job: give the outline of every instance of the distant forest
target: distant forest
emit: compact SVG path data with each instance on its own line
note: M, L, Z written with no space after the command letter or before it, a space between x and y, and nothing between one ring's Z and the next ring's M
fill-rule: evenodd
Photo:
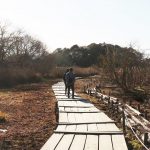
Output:
M87 46L82 46L74 45L70 48L65 48L63 49L59 48L54 51L53 54L55 57L55 61L58 66L74 66L87 67L95 65L98 66L102 67L103 63L103 59L108 53L108 52L113 55L114 51L121 57L124 57L127 53L132 55L132 57L139 59L144 59L142 53L141 53L130 47L131 48L124 47L126 48L121 47L117 45L113 45L104 43L101 43L97 44L93 43ZM119 65L118 63L117 65Z

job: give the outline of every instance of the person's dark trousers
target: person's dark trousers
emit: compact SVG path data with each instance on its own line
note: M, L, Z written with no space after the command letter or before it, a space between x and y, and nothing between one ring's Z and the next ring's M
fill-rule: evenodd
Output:
M70 88L72 91L72 98L74 98L74 84L73 84L71 85L70 85L66 88L68 88L68 98L70 98Z
M67 94L67 89L68 87L66 83L65 84L65 94Z

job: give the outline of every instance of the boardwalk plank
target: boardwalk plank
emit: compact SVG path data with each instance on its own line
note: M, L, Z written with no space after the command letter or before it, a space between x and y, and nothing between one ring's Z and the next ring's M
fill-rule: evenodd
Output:
M87 135L87 137L85 145L85 149L83 150L98 150L98 135Z
M68 113L68 122L76 122L75 114L73 113Z
M77 104L77 102L75 101L63 101L63 106L76 106Z
M101 111L100 113L85 113L84 116L85 120L87 120L89 122L97 122L101 119L99 119L101 115Z
M92 121L96 122L94 121L96 120L93 120L92 116L94 116L90 113L85 113L84 112L83 117L86 122L94 122Z
M63 90L61 91L53 90L54 93L57 93L60 94L58 93L65 94L65 91Z
M55 149L56 150L68 150L72 142L74 135L75 134L67 134L66 136L65 134Z
M56 150L62 150L63 147L63 150L68 150L72 142L74 135L75 134L66 134L68 135L64 135L63 137L56 148ZM72 131L76 129L76 125L67 125L66 130L67 131Z
M54 93L54 94L56 97L59 96L65 96L65 93Z
M97 125L95 124L88 124L88 131L98 131Z
M100 135L99 138L99 150L113 150L111 139L111 136L109 135ZM120 150L121 150L121 149L120 148Z
M68 122L68 118L67 113L59 113L59 122Z
M60 111L60 113L89 113L87 114L92 113L101 113L101 111L92 111L94 112L90 111L78 111L76 108L76 111L72 111L70 108L70 111ZM97 118L97 117L96 116L96 118Z
M82 113L75 113L76 122L80 123L81 122L86 122L86 120L84 120L83 115Z
M64 99L68 100L67 96L65 95L56 95L55 97L58 99Z
M101 111L93 107L91 108L78 108L78 112L79 111L92 112L96 112Z
M82 132L87 131L87 125L77 125L76 130L77 131L78 131Z
M92 104L88 102L90 101L84 100L79 100L81 101L77 101L77 104L80 106L95 106Z
M60 131L54 130L54 133L58 133L71 134L76 134L85 135L83 134L87 135L85 134L90 135L123 135L123 132L121 131L86 131L88 132L80 131L68 131L64 130Z
M78 105L74 106L75 105L69 106L71 105L65 106L66 105L62 106L59 107L65 107L78 108L93 108L93 106L82 106Z
M55 91L54 89L54 93L59 94L65 94L64 90L60 91Z
M98 130L99 131L120 131L114 123L108 123L110 124L106 123L104 124L97 124Z
M72 111L75 112L73 111L78 112L79 109L76 107L70 107L70 111Z
M85 141L86 139L86 135L75 135L74 139L70 148L70 150L83 150L84 148Z
M58 101L58 108L60 106L64 106L64 101Z
M92 117L95 117L97 121L107 122L112 121L108 116L103 113L98 113L100 114L96 114L96 115Z
M67 111L71 111L71 108L70 107L66 107L65 109L65 113Z
M128 148L127 148L125 140L123 135L112 135L112 139L114 150L128 150Z
M54 149L59 142L63 136L63 134L56 134L54 133L48 140L41 149L42 150L54 150Z
M59 111L65 111L64 107L59 107Z
M55 129L59 131L60 130L66 130L66 125L58 125L57 129Z
M117 123L113 121L109 122L85 122L81 121L83 122L76 122L78 121L72 123L68 122L62 122L57 124L62 125L76 125L89 124L97 124L95 125L100 124L106 124L107 123L108 124Z
M66 130L67 131L75 131L76 129L76 125L67 125Z
M106 124L97 124L98 131L107 131L106 127L105 129Z

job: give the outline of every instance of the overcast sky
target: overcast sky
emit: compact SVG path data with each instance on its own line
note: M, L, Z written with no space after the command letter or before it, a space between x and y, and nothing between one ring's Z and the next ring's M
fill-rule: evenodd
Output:
M6 22L11 23L11 26L23 29L26 32L44 42L48 47L51 52L57 48L70 47L75 44L77 44L81 46L85 46L91 43L102 43L104 42L113 44L117 44L121 46L129 46L130 42L140 49L150 49L150 0L0 0L0 22Z

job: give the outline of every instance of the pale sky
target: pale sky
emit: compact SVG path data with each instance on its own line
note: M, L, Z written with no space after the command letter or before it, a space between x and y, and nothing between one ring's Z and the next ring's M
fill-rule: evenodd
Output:
M0 22L9 22L14 27L23 29L24 31L32 36L34 36L46 44L51 52L57 48L71 47L72 45L77 44L80 46L84 46L88 45L92 43L106 43L117 44L124 47L129 46L130 43L133 43L137 47L141 49L150 49L150 0L0 0ZM145 51L150 54L150 50Z

